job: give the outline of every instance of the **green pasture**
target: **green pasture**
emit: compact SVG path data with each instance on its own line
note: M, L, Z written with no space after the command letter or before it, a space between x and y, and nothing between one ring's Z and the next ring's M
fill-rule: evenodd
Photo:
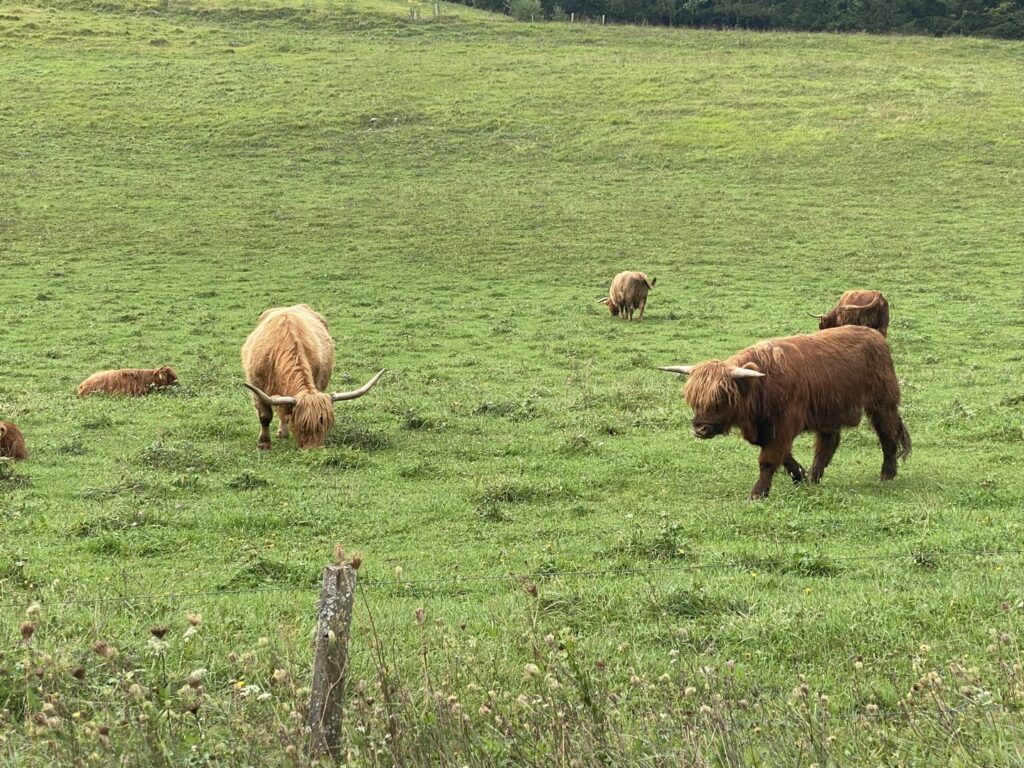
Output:
M264 686L281 663L307 675L318 580L336 542L364 555L352 661L354 678L373 678L380 645L412 691L431 665L413 611L425 607L429 631L445 632L481 685L517 696L534 684L522 670L551 633L565 655L606 664L612 687L669 676L682 689L734 659L733 684L747 700L784 713L796 685L829 694L838 722L872 703L896 712L922 667L975 666L999 714L1024 706L1024 678L988 647L1024 610L1024 218L1024 44L983 40L690 31L572 24L520 24L460 6L371 1L0 2L0 417L20 424L32 455L25 464L0 464L0 724L4 764L29 765L129 754L129 764L252 764L254 749L272 764L298 759L259 740L275 701L242 712L231 694L241 677ZM782 472L768 501L749 503L758 452L736 436L696 442L678 380L654 368L726 356L760 339L814 330L813 318L848 288L879 288L890 298L892 347L914 450L894 483L879 483L880 448L867 425L847 433L820 487L793 487ZM366 398L340 405L326 449L300 453L291 440L257 452L258 422L242 384L239 349L264 308L302 302L326 315L338 347L334 389L357 387L381 366L390 372ZM168 709L191 668L207 668L207 696L235 703L198 729L169 730L152 754L129 746L73 750L30 725L50 685L87 721L102 720L118 689L91 644L113 642ZM915 752L913 729L876 754L843 724L831 762L865 764L1021 764L1022 729L977 716L977 754ZM76 384L96 369L168 365L179 373L179 388L140 400L75 397ZM689 744L672 711L661 742L647 718L621 724L628 739L577 764L630 758L667 766ZM658 277L642 324L620 322L594 301L623 268ZM529 751L548 737L527 732L466 742L466 754L498 764L570 764L564 752ZM797 764L754 735L745 753L710 764ZM357 733L353 763L402 762ZM154 662L148 627L166 623L171 651ZM24 654L47 654L57 671L33 678ZM204 614L198 640L184 638L186 610ZM63 684L59 668L86 667L86 682ZM30 604L36 635L26 644L17 631ZM466 705L478 737L494 723ZM795 456L809 465L811 438L802 437ZM303 699L298 683L281 705ZM568 703L587 696L567 685Z

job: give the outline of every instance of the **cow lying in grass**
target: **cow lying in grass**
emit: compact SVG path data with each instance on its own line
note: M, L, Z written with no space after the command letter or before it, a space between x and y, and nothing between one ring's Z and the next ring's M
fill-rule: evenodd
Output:
M639 310L638 320L642 321L648 293L655 285L657 278L649 279L643 272L625 271L616 275L611 284L608 296L597 301L607 305L612 316L619 316L625 319L632 320L634 310Z
M83 396L95 393L102 393L119 396L144 396L156 390L172 386L177 384L177 377L172 368L165 366L152 369L123 369L103 371L92 374L78 386L78 395Z
M0 457L18 460L23 460L28 458L24 437L19 428L11 422L7 421L0 421Z
M889 323L889 304L881 292L872 290L846 291L840 298L836 306L824 315L811 315L819 320L819 330L848 325L858 325L873 328L886 337Z
M287 438L290 427L301 450L325 445L326 434L334 424L333 402L363 397L377 382L385 371L380 371L362 387L350 392L326 393L334 367L335 345L329 333L326 319L306 304L291 307L267 309L261 316L257 327L246 340L241 353L247 388L252 392L261 427L257 447L263 451L271 448L269 428L276 407L280 423L278 437Z
M881 480L890 480L897 474L897 459L904 459L911 451L911 438L899 414L900 392L888 346L878 331L858 326L844 326L813 333L764 341L739 352L724 361L715 359L694 365L665 367L661 370L689 375L683 394L693 411L693 432L700 439L727 434L735 425L747 441L760 447L759 477L749 496L754 500L768 495L776 469L783 465L795 483L807 478L804 470L791 453L793 441L801 432L815 432L814 457L809 480L819 483L839 444L841 428L857 426L866 411L879 438L883 454Z

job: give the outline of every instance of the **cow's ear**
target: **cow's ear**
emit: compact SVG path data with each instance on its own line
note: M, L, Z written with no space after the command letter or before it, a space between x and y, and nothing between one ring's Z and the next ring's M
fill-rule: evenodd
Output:
M754 371L759 373L763 373L760 368L756 363L752 362L748 362L742 366L742 368Z
M7 427L4 423L0 423L0 438L3 438L7 431Z

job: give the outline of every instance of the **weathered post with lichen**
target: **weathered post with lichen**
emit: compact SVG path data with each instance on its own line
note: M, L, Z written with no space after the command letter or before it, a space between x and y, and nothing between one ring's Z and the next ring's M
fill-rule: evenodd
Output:
M324 569L316 633L311 695L306 725L311 732L308 753L311 760L328 753L336 762L342 758L341 730L351 622L353 611L357 564L348 564L328 566Z

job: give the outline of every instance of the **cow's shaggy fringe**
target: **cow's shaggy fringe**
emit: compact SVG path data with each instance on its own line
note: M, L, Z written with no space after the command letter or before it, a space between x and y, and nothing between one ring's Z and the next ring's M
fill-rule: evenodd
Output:
M124 396L144 396L155 390L177 384L177 376L172 368L165 366L152 369L123 369L102 371L92 374L78 386L78 395L83 396L96 393Z
M738 406L741 395L739 382L728 374L734 365L733 358L728 361L710 360L695 367L684 388L684 396L694 410L709 410L724 403L731 410ZM745 362L754 364L756 370L766 373L770 372L774 375L785 374L787 369L787 361L785 349L772 341L765 341L745 351L752 353L753 359Z

